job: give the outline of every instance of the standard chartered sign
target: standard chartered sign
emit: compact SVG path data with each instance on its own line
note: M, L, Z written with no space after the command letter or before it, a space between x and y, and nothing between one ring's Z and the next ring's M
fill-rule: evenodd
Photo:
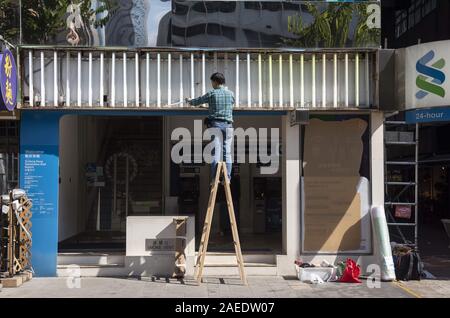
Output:
M406 54L405 77L406 109L425 108L440 106L450 106L450 79L446 78L450 75L450 69L448 63L450 60L450 41L442 41L413 46L406 49Z

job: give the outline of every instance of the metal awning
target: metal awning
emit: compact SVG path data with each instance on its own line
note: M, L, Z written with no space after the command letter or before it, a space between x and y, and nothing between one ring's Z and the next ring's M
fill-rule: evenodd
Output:
M370 109L377 107L377 49L321 50L197 49L152 48L140 49L114 48L44 47L21 46L19 50L21 73L21 102L18 106L23 109L101 109L105 108L134 109L182 109L188 106L183 103L185 98L191 98L204 94L210 89L209 75L217 71L224 73L227 80L226 86L235 93L237 109L266 110L290 110L295 109L328 110Z

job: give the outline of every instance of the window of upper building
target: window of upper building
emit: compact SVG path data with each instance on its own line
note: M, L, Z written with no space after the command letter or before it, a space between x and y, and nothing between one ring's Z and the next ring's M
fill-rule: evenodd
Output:
M412 29L416 25L426 16L430 13L437 8L437 0L412 0L410 7L406 10L397 10L395 14L396 16L396 37L398 38L404 34L408 29Z

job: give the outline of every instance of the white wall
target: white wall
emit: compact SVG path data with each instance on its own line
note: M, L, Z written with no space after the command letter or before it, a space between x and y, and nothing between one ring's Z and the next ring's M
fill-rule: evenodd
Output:
M78 145L78 116L65 116L61 118L60 125L60 176L59 197L58 240L61 241L77 234L78 222L78 214L79 202L78 198L79 188L79 180L80 172L78 160L78 154L79 150Z
M96 200L96 194L92 194L86 183L84 167L89 162L96 162L98 157L105 130L104 120L93 116L84 116L69 115L62 117L60 123L60 177L61 179L59 191L59 242L86 230L89 214L91 210L92 199Z

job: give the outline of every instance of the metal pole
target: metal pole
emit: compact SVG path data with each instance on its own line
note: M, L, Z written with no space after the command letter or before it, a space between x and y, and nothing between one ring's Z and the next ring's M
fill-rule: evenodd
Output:
M125 213L127 217L128 215L128 209L129 191L129 158L130 157L126 156L126 174L125 187L126 185L125 194Z
M416 223L415 230L415 248L418 253L418 225L419 227L418 220L418 196L419 168L419 125L420 124L416 123L415 132L416 137L415 152L415 225Z
M113 182L113 215L116 215L117 205L117 155L114 155L114 163Z
M98 196L97 211L97 215L96 230L99 231L100 231L100 224L101 206L101 189L102 188L98 187Z

